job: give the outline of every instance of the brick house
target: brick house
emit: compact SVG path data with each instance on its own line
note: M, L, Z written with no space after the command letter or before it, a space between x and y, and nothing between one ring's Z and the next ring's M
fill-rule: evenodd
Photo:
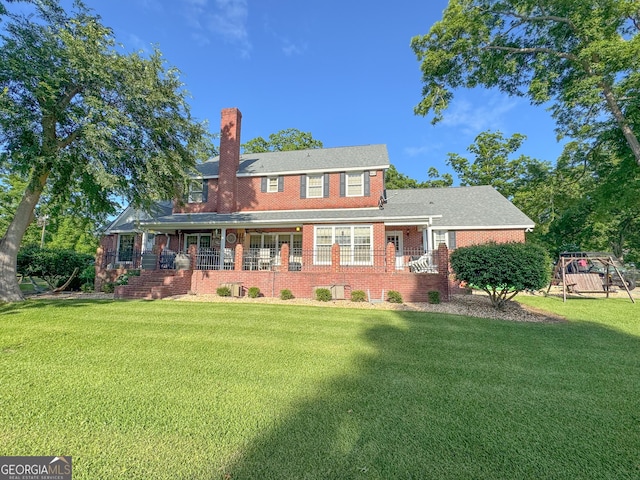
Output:
M490 186L423 189L385 190L384 173L390 166L386 146L378 145L253 154L240 154L241 114L237 108L222 110L220 156L197 166L199 175L189 182L183 202L159 202L152 213L145 213L129 207L105 230L96 259L96 289L130 269L142 269L140 277L131 277L128 286L116 287L116 296L124 298L155 298L187 292L212 293L222 284L230 285L236 294L256 285L265 296L278 296L282 289L289 289L296 297L311 298L316 287L330 287L336 298L349 298L351 290L363 290L378 299L389 290L398 290L406 301L426 301L428 291L438 290L445 301L449 298L448 250L463 246L491 241L524 241L525 231L535 226L528 217Z

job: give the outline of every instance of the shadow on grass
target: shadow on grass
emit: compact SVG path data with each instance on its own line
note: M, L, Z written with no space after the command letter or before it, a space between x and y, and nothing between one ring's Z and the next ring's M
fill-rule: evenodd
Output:
M17 313L19 311L35 309L41 309L54 307L56 308L79 307L84 307L94 305L113 303L113 300L95 299L27 299L22 302L16 302L4 304L0 303L0 315Z
M596 325L546 324L516 324L442 315L429 315L404 312L398 314L407 328L378 324L366 328L361 335L372 350L353 359L353 372L334 378L322 386L321 395L300 401L278 425L254 439L219 470L221 478L233 479L458 478L632 478L638 475L640 384L637 355L640 349L640 340Z

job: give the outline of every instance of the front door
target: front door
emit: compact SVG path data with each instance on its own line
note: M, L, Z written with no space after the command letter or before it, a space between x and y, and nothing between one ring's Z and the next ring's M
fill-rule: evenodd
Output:
M396 268L399 269L404 266L403 245L403 235L401 231L388 231L386 235L386 239L385 246L389 243L393 243L395 247L396 257Z

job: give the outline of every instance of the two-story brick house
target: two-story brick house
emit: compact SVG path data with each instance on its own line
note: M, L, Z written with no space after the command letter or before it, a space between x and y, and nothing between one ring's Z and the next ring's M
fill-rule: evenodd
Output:
M220 156L198 166L199 175L188 184L184 202L160 202L151 215L128 208L106 229L97 260L97 287L127 269L143 267L143 273L128 286L117 291L118 296L156 298L189 290L196 293L213 292L222 284L258 286L266 296L277 296L285 287L299 297L312 297L314 287L333 286L336 293L364 290L380 298L381 291L399 290L407 301L425 301L428 290L440 290L445 300L449 293L446 249L436 250L443 244L448 249L489 241L524 241L524 232L534 226L533 222L490 186L427 189L385 190L384 177L389 164L386 146L379 145L251 154L240 154L241 115L237 108L222 110ZM175 269L181 253L189 255L186 265Z

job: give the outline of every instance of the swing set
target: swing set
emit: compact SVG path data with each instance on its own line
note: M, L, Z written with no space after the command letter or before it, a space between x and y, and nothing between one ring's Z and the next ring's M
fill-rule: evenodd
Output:
M614 284L624 287L632 303L636 303L630 292L627 281L618 268L612 256L600 253L572 252L563 252L556 264L547 293L551 290L551 286L563 284L563 303L567 298L567 293L576 294L605 294L609 299L609 293L614 291Z

